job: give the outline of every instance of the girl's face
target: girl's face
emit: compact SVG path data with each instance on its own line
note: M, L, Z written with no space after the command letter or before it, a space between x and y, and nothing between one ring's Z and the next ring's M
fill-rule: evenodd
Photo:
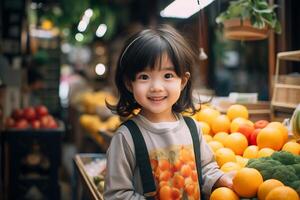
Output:
M143 71L136 74L135 81L131 82L127 87L133 94L134 97L137 102L142 108L140 113L149 120L153 122L172 121L176 120L172 112L172 106L176 103L180 96L181 91L185 86L190 76L189 72L186 72L184 78L179 77L175 72L173 64L167 55L168 54L163 54L160 68L159 61L156 65L154 69L147 68Z

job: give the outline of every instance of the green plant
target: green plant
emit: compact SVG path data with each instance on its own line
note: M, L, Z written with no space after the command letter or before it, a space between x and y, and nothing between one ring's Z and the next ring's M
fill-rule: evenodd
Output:
M234 1L231 1L229 6L226 11L222 12L216 19L217 24L222 23L226 20L236 18L240 18L241 20L250 19L252 26L261 29L267 26L272 29L277 33L281 33L281 26L277 18L277 16L274 10L278 6L276 5L270 5L265 1L267 0L238 0Z

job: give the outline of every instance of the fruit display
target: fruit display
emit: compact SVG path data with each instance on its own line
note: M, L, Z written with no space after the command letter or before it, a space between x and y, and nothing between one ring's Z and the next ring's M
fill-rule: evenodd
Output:
M15 129L53 129L58 128L58 124L57 122L51 114L49 114L47 107L43 105L38 105L40 106L32 107L28 107L21 109L14 109L11 114L11 116L6 118L5 121L5 127L8 129L14 128Z
M80 102L80 108L83 113L92 114L98 114L102 115L105 114L104 118L112 114L110 113L106 106L106 102L112 104L116 103L116 99L111 93L103 91L98 91L96 92L86 92L82 94L81 94L79 102ZM99 109L100 111L100 112L98 111Z
M270 122L266 120L250 121L249 116L248 109L242 105L235 104L230 106L225 114L222 114L211 106L205 106L198 112L192 116L201 125L203 137L214 152L216 161L222 171L226 173L236 171L236 174L233 180L233 189L223 188L219 188L213 191L209 200L217 200L225 198L229 200L243 199L256 199L260 200L283 199L287 200L292 199L299 199L300 191L300 146L297 135L300 116L300 111L295 112L292 120L292 127L291 131L284 125L279 122ZM283 191L283 188L287 190L278 195L279 191Z

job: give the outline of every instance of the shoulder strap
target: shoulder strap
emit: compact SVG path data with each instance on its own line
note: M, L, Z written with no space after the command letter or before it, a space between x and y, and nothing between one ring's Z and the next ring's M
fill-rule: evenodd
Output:
M156 188L153 176L152 171L151 165L148 152L145 141L140 130L134 121L130 120L127 121L122 124L124 125L128 128L133 139L134 144L135 148L136 163L139 168L141 176L143 186L144 196L145 196L147 200L154 200L154 196L156 195Z
M183 117L190 131L192 137L194 150L195 158L197 169L198 180L200 189L201 200L203 200L205 199L204 194L202 190L203 182L202 172L201 159L200 144L199 137L196 124L192 118L184 116L185 117Z

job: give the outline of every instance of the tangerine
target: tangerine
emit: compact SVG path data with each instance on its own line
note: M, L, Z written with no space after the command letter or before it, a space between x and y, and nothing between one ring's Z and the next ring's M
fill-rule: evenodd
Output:
M214 119L211 124L212 130L212 131L214 134L220 132L229 132L230 128L230 122L229 118L225 115L220 115Z
M222 168L222 165L228 162L236 162L236 158L234 153L231 149L227 148L222 148L218 149L215 153L215 155L216 161L220 168L221 166Z
M287 144L286 142L282 148L283 151L286 151L291 153L295 155L300 155L300 144L295 142L287 142Z
M223 199L230 200L239 200L239 198L237 194L232 190L226 187L220 187L216 189L212 192L212 193L209 200L225 200Z
M257 158L257 155L259 150L258 146L254 145L250 145L252 146L248 146L245 150L243 154L243 157L246 158L250 159L253 158Z
M246 166L248 162L249 159L247 158L241 157L243 156L236 155L236 161L242 168Z
M224 164L223 164L221 168L220 169L224 172L236 171L241 169L241 166L236 162L228 162Z
M257 196L259 200L265 200L266 198L266 197L271 190L279 186L284 186L284 185L281 181L274 179L269 179L265 181L259 186L257 194Z
M257 154L257 158L266 157L267 157L271 156L274 152L274 150L270 148L263 148L259 150Z
M220 114L220 112L212 108L208 107L203 109L202 109L198 112L197 116L197 120L200 121L201 121L205 122L211 126L211 125L214 119L215 120Z
M282 123L278 122L272 122L268 124L267 127L271 127L276 128L279 130L282 135L283 139L283 143L287 142L288 140L288 130Z
M242 168L242 169L238 171L233 179L233 186L234 190L240 197L244 197L251 198L256 196L258 188L263 182L263 178L259 171L253 168Z
M203 138L207 143L213 140L212 136L210 135L205 135L207 134L203 135Z
M231 133L226 139L225 144L224 146L233 150L236 155L243 155L244 150L246 149L248 145L248 141L246 137L242 134L237 132L235 133Z
M248 119L249 115L248 110L245 106L239 104L236 104L232 105L228 108L227 113L228 118L232 121L234 119L240 117L246 119Z
M266 196L266 200L299 200L299 197L296 191L290 187L286 186L279 186L270 191L268 195Z
M214 153L219 149L224 147L225 146L221 143L217 141L212 141L208 142L209 147L210 146Z
M217 141L223 144L224 146L227 137L229 134L225 132L220 132L218 133L213 136L213 140L216 141Z
M280 132L277 128L266 126L268 127L264 128L258 133L257 138L257 146L261 149L267 147L277 151L281 149L284 143L282 134Z

